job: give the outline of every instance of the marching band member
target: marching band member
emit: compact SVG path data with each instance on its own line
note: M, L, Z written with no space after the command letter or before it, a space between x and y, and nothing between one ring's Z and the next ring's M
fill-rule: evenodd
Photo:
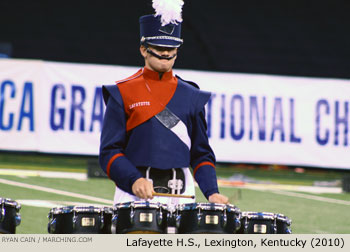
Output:
M204 107L210 97L210 93L199 90L196 84L182 79L174 75L172 70L177 56L178 48L182 45L181 32L181 9L183 4L183 0L175 0L179 6L167 8L165 1L154 1L153 5L157 14L140 17L140 52L144 59L144 67L130 77L119 81L114 85L103 86L103 93L106 109L101 137L99 161L102 168L111 180L115 182L116 188L114 204L145 199L156 202L169 203L169 199L152 195L156 192L189 195L195 194L193 177L209 202L227 204L229 198L219 193L215 168L215 156L208 142ZM193 199L180 199L177 203L193 203ZM189 166L194 170L192 175Z

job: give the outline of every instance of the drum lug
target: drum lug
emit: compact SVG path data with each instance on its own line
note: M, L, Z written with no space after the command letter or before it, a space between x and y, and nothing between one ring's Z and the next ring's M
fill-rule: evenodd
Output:
M76 215L75 211L73 211L73 230L77 229L76 228L76 225L78 217Z
M15 217L15 224L16 226L20 225L21 221L21 216L18 212Z
M101 231L104 226L104 217L103 213L105 212L101 211L101 213L99 217L100 222L100 226L99 228Z
M118 213L115 213L112 217L111 232L112 234L116 234L117 225L118 217Z
M2 206L0 220L2 222L4 220L6 212L5 207Z
M161 210L161 208L159 208L157 214L156 219L157 217L157 224L160 225L162 224L163 220L163 214Z
M249 221L247 216L246 215L245 220L244 233L248 234L248 229Z
M130 216L130 223L133 224L134 224L134 220L135 212L133 207L131 205Z
M176 228L179 228L180 226L181 218L181 214L178 214L177 212L175 219Z
M222 216L222 226L225 228L227 224L227 215L226 210L225 208L224 213Z
M240 218L235 218L235 231L239 230L241 226L241 223Z
M55 233L56 229L56 223L57 225L56 218L55 218L51 220L48 225L48 233L52 233L51 234Z
M275 213L274 217L273 230L274 234L277 234L277 216Z
M199 226L202 218L202 214L200 210L200 208L198 208L197 221L197 222Z
M240 211L236 211L238 212L235 212L234 216L235 220L235 227L234 232L240 229L241 227L241 220L242 216Z

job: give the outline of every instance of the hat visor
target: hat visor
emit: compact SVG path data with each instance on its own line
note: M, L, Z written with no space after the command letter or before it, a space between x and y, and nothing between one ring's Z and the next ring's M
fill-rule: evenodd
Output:
M177 41L166 39L150 39L143 42L147 43L149 45L157 46L162 47L177 48L181 46L183 42Z

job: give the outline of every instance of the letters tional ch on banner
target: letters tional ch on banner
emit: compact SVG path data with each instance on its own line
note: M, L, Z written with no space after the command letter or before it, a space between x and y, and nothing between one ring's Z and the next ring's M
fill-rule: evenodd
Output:
M194 81L203 89L213 93L206 107L209 140L219 162L240 162L312 166L330 168L350 169L349 108L350 80L338 79L295 77L179 70L173 71L184 79ZM0 150L27 151L34 151L50 153L98 155L99 141L105 107L103 101L101 90L103 84L111 84L136 72L139 68L118 66L83 64L59 63L35 60L0 59Z

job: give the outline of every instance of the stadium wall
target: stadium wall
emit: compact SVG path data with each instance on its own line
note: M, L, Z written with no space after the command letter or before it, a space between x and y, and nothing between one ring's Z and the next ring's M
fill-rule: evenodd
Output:
M186 69L233 72L336 78L350 78L349 64L350 54L349 12L350 1L346 0L263 0L222 0L218 1L206 0L184 0L182 34L184 41L177 58L176 67ZM139 51L139 25L138 20L141 15L154 13L151 0L112 1L108 0L70 0L50 1L44 0L26 1L1 0L0 4L1 20L0 42L11 44L13 58L38 59L67 62L137 66L143 63Z

